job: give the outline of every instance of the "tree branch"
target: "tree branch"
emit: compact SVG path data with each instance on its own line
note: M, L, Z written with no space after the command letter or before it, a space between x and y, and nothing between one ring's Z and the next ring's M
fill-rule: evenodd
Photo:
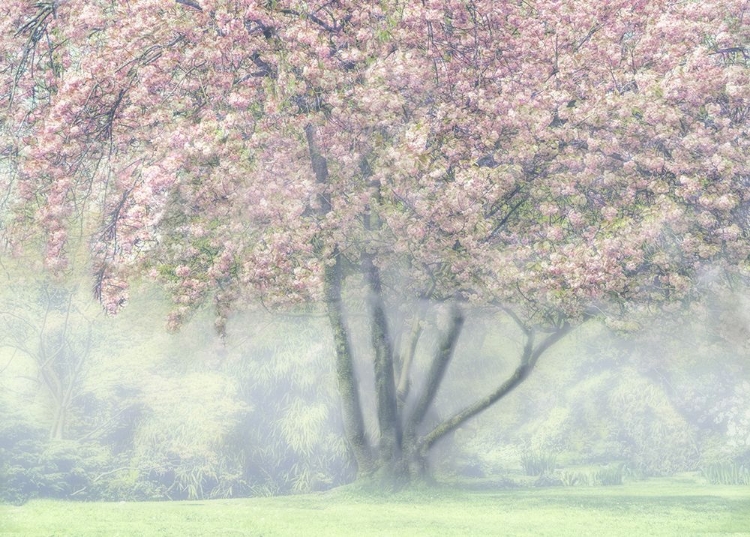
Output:
M425 305L423 302L414 314L407 347L401 355L397 386L397 396L399 409L404 405L410 389L410 379L409 374L419 340L423 331L422 324L424 316Z
M177 2L176 3L184 5L188 7L190 7L199 11L203 11L203 9L196 1L192 0L174 0Z
M454 354L458 339L465 320L463 313L456 303L452 303L450 314L450 325L439 346L438 351L433 360L423 388L414 408L406 423L406 429L412 435L417 427L423 420L438 391L448 365Z
M545 338L539 346L534 349L534 333L532 329L527 335L527 339L519 366L514 371L511 376L492 392L478 401L444 421L421 439L419 449L424 454L440 439L456 429L466 421L487 409L512 391L527 378L541 355L571 331L570 323L565 323L562 327Z

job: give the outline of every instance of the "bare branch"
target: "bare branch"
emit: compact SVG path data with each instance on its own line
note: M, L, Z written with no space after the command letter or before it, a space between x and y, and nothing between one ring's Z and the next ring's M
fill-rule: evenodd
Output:
M450 313L450 325L439 346L438 351L433 359L424 387L408 420L406 428L411 433L423 420L436 395L448 365L454 354L458 339L465 320L463 313L457 305L453 302Z
M177 2L176 3L184 5L188 7L190 7L199 11L203 11L203 9L198 3L193 0L174 0Z
M403 406L410 389L410 385L409 374L419 340L423 331L422 324L427 303L423 303L414 314L410 333L406 348L401 355L397 387L397 397L399 406Z
M436 427L420 440L420 451L426 453L434 443L448 434L473 417L487 409L512 391L518 386L529 376L540 356L553 345L559 341L570 332L572 326L566 322L562 327L547 337L538 347L534 348L534 330L527 334L527 340L520 363L511 376L492 392L468 407L458 412Z

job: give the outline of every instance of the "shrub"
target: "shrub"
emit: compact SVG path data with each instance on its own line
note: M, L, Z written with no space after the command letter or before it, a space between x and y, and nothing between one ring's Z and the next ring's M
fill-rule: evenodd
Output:
M38 463L40 455L43 451L46 435L46 431L29 423L16 414L3 414L0 418L0 501L15 503L22 503L37 495L40 484L43 480Z
M98 477L108 471L111 460L108 450L98 444L69 441L46 441L37 434L19 440L12 445L11 449L3 448L2 458L5 462L0 473L0 500L16 503L22 503L34 497L58 498L99 499L102 491L106 486L105 480L97 485Z
M597 469L573 470L564 470L559 475L561 483L565 486L614 486L623 484L623 478L624 468L621 463L616 465L609 465L605 467Z
M590 485L588 472L565 470L560 473L560 479L563 486L571 486Z
M701 468L701 474L711 485L750 485L750 468L747 467L737 462L718 462L709 464Z
M251 410L249 406L236 399L237 383L228 376L213 372L192 373L176 377L152 377L144 387L147 409L135 433L133 453L129 462L130 472L120 477L118 486L123 490L130 484L130 489L137 499L199 499L248 494L248 489L242 476L241 461L232 455L227 442Z
M596 478L597 483L605 486L618 485L623 485L623 465L610 465L597 471Z
M526 475L531 476L539 476L552 473L555 469L556 457L554 454L548 453L544 453L532 450L524 452L521 456L521 465Z

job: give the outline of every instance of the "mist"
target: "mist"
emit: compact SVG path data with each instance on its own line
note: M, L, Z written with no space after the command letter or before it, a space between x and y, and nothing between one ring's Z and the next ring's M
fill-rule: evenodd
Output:
M167 500L251 497L327 490L354 481L357 469L345 438L328 321L315 307L281 314L257 308L231 316L225 340L216 335L212 309L199 310L179 332L167 333L164 322L170 306L153 287L141 287L121 315L109 318L82 292L44 281L4 289L0 309L4 337L0 354L0 498L17 504L36 497L96 500ZM632 480L688 474L709 480L708 469L719 464L747 465L750 460L750 309L747 294L714 296L707 308L679 322L664 315L664 324L618 331L597 320L582 325L542 357L529 379L494 405L440 440L429 456L430 474L437 482L489 487L595 484L604 468L616 468L616 479ZM465 325L442 384L421 428L427 431L489 391L516 368L523 337L517 326L500 312L479 308L467 311ZM353 300L347 310L368 438L378 440L369 325ZM419 393L444 324L443 305L429 303L411 371L412 394ZM413 405L414 394L404 404Z

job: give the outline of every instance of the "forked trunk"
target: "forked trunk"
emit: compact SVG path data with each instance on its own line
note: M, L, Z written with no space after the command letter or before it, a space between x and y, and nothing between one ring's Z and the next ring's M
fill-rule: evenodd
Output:
M358 468L357 479L372 482L379 488L394 489L415 481L429 479L428 452L440 440L470 419L499 401L524 381L533 369L539 356L571 330L567 323L562 323L536 346L534 330L526 327L511 311L507 312L525 333L526 343L518 368L493 391L423 434L420 431L430 408L434 402L457 345L464 322L464 316L458 304L451 304L449 326L428 369L426 380L419 394L410 393L410 375L414 355L421 332L420 313L416 314L409 327L410 335L405 353L396 358L387 319L380 272L371 253L366 251L362 254L360 267L367 286L371 341L374 354L375 399L378 431L377 442L371 445L367 436L348 329L345 322L342 299L343 273L343 258L338 245L333 245L328 262L324 266L325 302L334 340L338 386L341 399L346 438ZM322 219L332 209L327 194L329 176L326 160L319 152L314 125L308 125L305 130L312 165L320 190L316 212ZM376 191L372 198L375 207L368 206L363 216L366 231L379 230L380 223L375 210L379 200ZM324 252L322 243L317 246L320 255ZM363 162L363 174L367 176L367 165ZM407 398L412 398L413 404L407 404Z

